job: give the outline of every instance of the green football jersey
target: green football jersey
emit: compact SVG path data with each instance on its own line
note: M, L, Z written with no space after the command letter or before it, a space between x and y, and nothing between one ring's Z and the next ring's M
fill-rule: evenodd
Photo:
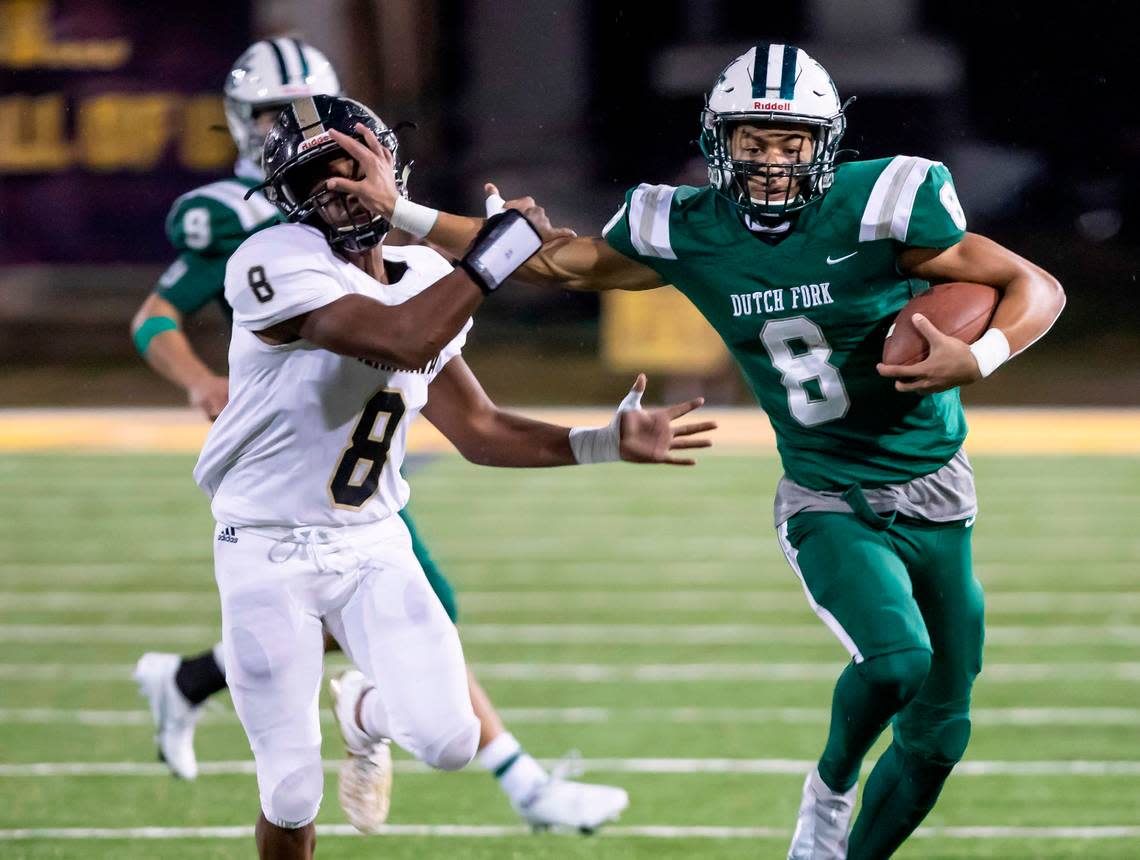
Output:
M891 320L910 298L929 287L927 282L901 276L895 261L901 247L947 248L962 239L966 224L949 172L942 164L915 157L898 157L839 165L830 191L817 203L802 210L783 239L765 239L748 229L733 206L711 188L640 185L626 194L626 202L602 233L618 252L648 266L686 295L717 331L736 358L772 424L785 471L791 480L814 490L840 490L855 484L868 488L908 481L941 469L961 446L967 430L957 388L927 397L900 393L875 370Z
M166 220L166 234L179 255L159 279L155 292L185 315L191 315L215 299L224 303L224 276L227 259L244 240L254 233L279 221L279 211L259 192L244 200L246 192L261 181L245 175L238 175L232 178L210 183L175 199Z

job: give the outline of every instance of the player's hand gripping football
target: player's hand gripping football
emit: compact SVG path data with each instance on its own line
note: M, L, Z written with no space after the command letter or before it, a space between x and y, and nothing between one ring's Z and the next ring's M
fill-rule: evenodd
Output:
M942 332L922 314L914 314L912 318L915 327L926 341L929 349L928 357L918 363L909 365L890 365L879 363L876 368L881 376L896 379L895 386L897 391L922 395L931 394L974 382L982 378L977 362L966 343Z
M683 403L649 409L641 408L640 399L646 388L646 376L639 373L629 394L619 407L619 423L620 433L619 452L622 460L638 463L660 463L688 466L696 465L694 459L672 456L672 451L709 447L713 443L707 438L689 438L716 429L716 423L711 421L676 425L673 422L703 405L704 399L699 397Z

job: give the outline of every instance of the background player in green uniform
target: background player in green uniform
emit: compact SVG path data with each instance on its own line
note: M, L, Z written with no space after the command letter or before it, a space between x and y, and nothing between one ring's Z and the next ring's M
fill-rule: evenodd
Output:
M969 232L948 170L937 162L905 156L835 165L846 118L834 84L822 67L794 45L760 44L727 66L708 97L700 137L711 180L705 188L638 185L598 237L549 242L518 276L582 290L643 290L672 283L696 305L731 349L773 425L785 473L776 491L775 518L781 547L803 584L809 603L853 657L835 687L830 733L817 767L807 778L789 858L878 860L891 855L927 814L968 742L970 692L981 665L984 601L971 567L970 538L977 509L971 468L961 448L967 427L956 387L976 381L1044 335L1064 306L1063 290L1048 273L988 239ZM940 332L921 316L914 322L931 346L928 359L907 368L879 364L889 323L909 299L935 281L992 284L1002 295L989 331L972 347ZM379 198L368 204L393 215L394 222L454 251L463 248L482 222ZM859 818L848 834L862 759L888 723L893 721L893 741L866 781ZM538 213L531 198L509 204Z
M249 235L279 222L279 211L259 192L245 198L249 189L262 184L261 153L263 139L284 105L297 96L318 94L339 95L340 87L335 71L321 52L295 39L276 38L255 43L237 60L225 86L227 123L240 153L233 178L216 181L178 197L166 220L166 233L179 255L141 305L131 324L136 348L155 371L186 390L190 403L213 421L228 402L228 379L209 370L182 331L182 321L214 301L229 315L224 296L224 275L227 259ZM494 775L520 815L535 828L564 827L590 831L617 817L629 802L624 789L552 778L504 727L488 696L469 672L469 685L474 709L481 722L479 762ZM189 657L151 652L139 659L135 675L155 717L160 755L176 775L192 780L198 773L192 737L204 700L226 687L220 646ZM411 534L414 552L452 622L458 618L453 588L436 565L406 510L399 512ZM325 645L337 646L329 636Z

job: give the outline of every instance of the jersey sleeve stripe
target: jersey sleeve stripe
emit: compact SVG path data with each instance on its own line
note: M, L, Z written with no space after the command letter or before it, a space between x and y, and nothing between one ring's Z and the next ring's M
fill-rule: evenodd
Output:
M195 191L192 196L201 196L209 198L224 205L236 215L242 228L248 231L276 214L276 210L266 199L258 199L256 195L248 200L244 200L245 187L235 182L223 181L210 184Z
M891 222L890 233L891 237L899 242L905 242L917 193L934 163L928 159L917 158L911 167L900 191Z
M629 219L631 240L637 252L643 256L667 259L677 259L670 242L669 217L673 196L676 190L674 186L662 185L653 186L642 184L631 195Z
M887 238L889 234L890 219L888 213L892 212L887 203L897 194L896 186L901 184L905 176L905 168L910 159L902 156L893 159L880 174L873 187L861 220L859 239L862 242Z
M874 184L860 223L859 241L864 242L892 238L898 241L904 241L918 187L921 185L934 162L922 158L906 156L896 156L884 169Z

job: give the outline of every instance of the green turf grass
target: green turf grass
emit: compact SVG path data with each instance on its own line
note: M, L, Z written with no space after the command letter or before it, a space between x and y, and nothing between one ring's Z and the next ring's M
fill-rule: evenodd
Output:
M772 457L709 457L693 470L612 466L532 472L480 469L446 457L415 470L413 511L431 549L458 588L467 655L474 664L587 664L609 667L661 664L806 665L812 676L797 680L656 682L487 679L485 685L501 708L613 708L612 723L518 722L510 727L533 753L553 759L572 746L588 757L812 759L826 731L823 722L666 722L634 717L636 708L823 708L846 655L804 604L800 587L776 547L769 510L778 468ZM129 677L130 665L144 649L201 650L218 638L209 508L190 480L191 457L144 455L75 456L33 455L0 459L0 662L24 674L0 677L0 709L143 710ZM1132 458L979 458L975 459L982 505L975 538L978 573L992 596L986 663L1004 674L979 679L978 708L1140 708L1140 671L1113 673L1115 664L1140 664L1140 536L1140 462ZM0 776L0 828L251 825L258 807L253 775L215 775L186 785L163 776ZM930 826L1138 826L1139 776L957 776L929 820ZM785 774L641 774L596 772L587 777L628 787L632 803L621 824L792 828L801 778ZM782 856L787 837L747 840L522 836L504 837L384 837L383 856L401 858L732 858ZM1047 720L1031 726L978 723L968 755L969 760L1140 760L1140 727L1124 722L1064 724ZM0 720L0 763L154 761L149 726L72 724ZM391 823L509 825L517 821L490 777L475 768L462 774L398 774ZM1129 858L1140 856L1138 839L925 839L909 842L901 858ZM3 858L248 857L253 844L243 838L109 841L44 839L0 843ZM197 732L202 761L249 759L245 738L224 697ZM318 857L376 856L382 848L355 837L324 837ZM107 681L35 678L34 667L54 665L108 672ZM723 641L687 643L668 634L694 627L742 632ZM1060 679L1010 679L1019 664L1079 669ZM571 625L585 641L545 641L536 625ZM320 824L343 823L330 773ZM340 754L326 722L326 759ZM631 642L627 625L652 632ZM526 636L522 644L501 641L504 634Z

